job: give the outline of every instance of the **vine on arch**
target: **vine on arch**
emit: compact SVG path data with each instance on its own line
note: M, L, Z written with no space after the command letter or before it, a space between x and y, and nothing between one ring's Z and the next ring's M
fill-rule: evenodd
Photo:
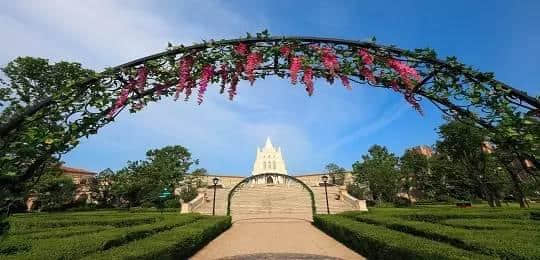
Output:
M316 93L317 80L325 80L332 84L338 81L347 89L361 85L388 89L399 94L418 111L422 111L420 100L426 99L433 103L444 113L458 119L471 119L477 126L488 129L492 134L492 141L498 145L508 147L520 161L527 159L540 168L540 139L539 134L540 100L495 79L492 73L483 73L461 63L453 56L440 61L432 49L416 49L412 51L377 44L373 41L364 42L314 37L271 37L266 31L246 38L229 40L209 41L189 46L169 46L167 51L129 62L94 75L85 80L70 83L63 92L51 93L39 102L29 105L16 114L0 122L1 163L22 171L5 183L12 184L28 177L46 155L60 155L69 151L77 145L80 138L94 134L103 126L113 121L120 112L127 108L132 112L137 112L150 102L154 102L166 97L189 99L196 93L198 104L203 103L205 95L213 85L218 86L219 93L226 94L232 100L239 92L239 81L247 81L254 86L258 80L271 76L286 78L294 85L302 85L309 96ZM30 134L33 130L42 126L36 123L36 118L45 118L53 113L63 119L59 129L37 136ZM39 154L16 153L26 147L44 147Z

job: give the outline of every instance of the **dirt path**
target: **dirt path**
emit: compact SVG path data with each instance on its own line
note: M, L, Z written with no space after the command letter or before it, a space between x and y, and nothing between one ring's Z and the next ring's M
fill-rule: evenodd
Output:
M205 260L225 258L230 259L366 259L356 253L322 232L315 227L309 222L301 220L281 219L256 219L252 220L243 220L235 222L231 228L222 234L201 250L190 259L199 260Z

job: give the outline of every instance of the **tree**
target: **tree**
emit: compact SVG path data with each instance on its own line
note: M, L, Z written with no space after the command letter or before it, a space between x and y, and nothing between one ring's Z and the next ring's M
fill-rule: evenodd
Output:
M145 160L135 161L129 161L125 167L117 172L112 179L111 184L111 192L119 204L127 205L129 207L138 206L144 203L159 203L159 194L165 187L169 190L173 190L183 182L191 174L188 174L191 166L198 163L198 160L193 160L188 149L179 145L174 146L168 146L158 149L154 149L147 151ZM189 178L189 193L196 192L196 188L191 188L191 178ZM196 174L201 174L205 171L198 169Z
M367 182L370 190L373 194L374 199L381 201L394 201L399 190L399 186L398 159L394 154L389 152L385 146L374 145L368 150L368 154L362 155L362 161L357 161L352 165L356 183L357 182Z
M73 179L68 176L59 175L49 172L43 175L39 181L35 186L33 190L37 196L37 202L39 210L46 211L51 211L60 210L64 209L72 204L76 189L76 185L73 183Z
M338 164L332 163L330 163L325 166L326 172L330 177L333 184L339 185L343 185L344 183L346 169L337 165Z
M437 199L439 190L441 187L438 183L441 179L431 169L431 163L433 155L427 155L423 154L416 148L406 149L406 151L400 159L400 170L402 182L401 183L403 188L408 194L409 198L414 197L431 200ZM414 191L414 196L410 193Z
M150 167L146 172L156 178L154 181L158 181L161 186L173 189L179 182L183 180L188 173L191 166L198 163L198 160L194 160L191 158L191 154L188 149L180 145L174 146L167 146L159 149L155 149L147 151L147 162L146 167Z
M471 195L476 194L487 200L490 206L500 205L501 193L504 183L510 182L501 169L501 165L494 156L482 150L482 147L486 144L487 131L470 125L464 122L456 121L449 121L439 127L439 135L441 140L437 142L436 146L437 152L447 156L448 162L460 170L464 174L456 174L454 177L462 178L466 184L468 181L470 186L479 190L476 192L470 192Z
M82 68L79 63L61 62L50 64L48 60L44 59L28 57L19 57L6 65L2 70L5 79L0 81L0 105L3 109L0 113L0 122L6 122L11 118L47 98L52 97L63 102L58 102L39 113L34 114L31 118L18 128L13 130L9 136L0 138L0 196L8 199L0 201L0 210L4 208L14 200L18 199L28 189L28 185L32 179L36 180L49 169L58 165L60 156L74 147L79 141L73 136L87 124L92 124L88 121L78 125L71 124L75 117L77 112L85 108L85 104L81 102L70 102L71 98L76 94L69 83L90 77L94 75L93 71Z

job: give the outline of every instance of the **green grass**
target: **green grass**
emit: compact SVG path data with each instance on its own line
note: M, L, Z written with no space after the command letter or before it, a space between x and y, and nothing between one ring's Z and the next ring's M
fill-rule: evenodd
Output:
M182 252L192 253L230 226L230 217L212 217L195 214L161 213L151 212L138 213L97 211L93 213L89 212L55 213L51 214L24 214L12 216L9 220L12 227L4 240L0 242L0 259L79 259L91 255L95 258L114 252L115 258L123 258L122 252L126 254L138 251L130 249L126 251L120 251L115 249L132 247L139 248L146 248L146 252L153 257L161 255L160 258L166 258L170 248L164 251L167 245L159 247L151 241L162 241L159 239L168 234L174 234L177 240L170 240L173 246L177 246L184 241L191 241L188 247L184 248ZM156 252L148 249L155 248ZM150 246L144 246L147 242ZM176 256L181 254L170 254Z
M368 212L347 212L334 216L315 216L315 223L320 228L365 256L375 259L391 258L396 259L417 259L424 258L453 259L468 258L475 259L481 257L512 259L540 259L540 221L534 219L537 210L524 210L513 208L505 208L493 209L481 207L477 208L461 209L450 206L444 207L388 208L378 208L372 209ZM347 232L356 236L357 241L348 237L343 238ZM363 242L367 244L363 246L355 245ZM442 249L443 246L451 249Z

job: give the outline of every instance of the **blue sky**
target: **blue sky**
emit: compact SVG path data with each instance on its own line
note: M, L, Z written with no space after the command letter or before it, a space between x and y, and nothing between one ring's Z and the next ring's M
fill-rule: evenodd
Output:
M540 95L540 1L269 1L95 1L8 1L0 11L0 28L3 40L0 44L0 66L19 56L38 56L58 60L78 61L87 67L98 70L163 50L168 42L188 44L206 39L234 38L268 29L272 35L311 35L363 40L376 35L378 43L398 45L403 48L434 48L440 57L453 56L484 71L493 71L498 79L535 95ZM437 137L435 129L442 122L440 113L426 101L422 103L426 111L423 117L414 112L401 98L390 91L371 89L365 86L355 86L351 92L338 85L330 86L323 82L316 82L316 94L309 98L301 87L293 87L286 80L272 79L256 82L255 86L241 85L236 100L231 102L210 87L205 103L198 107L194 101L188 103L168 101L152 104L138 114L124 114L114 123L100 130L99 134L83 140L81 145L62 158L68 165L99 171L106 168L119 169L129 160L143 159L146 150L174 144L185 145L209 172L221 174L249 175L257 146L263 146L266 136L270 136L274 144L281 146L289 172L293 174L322 171L326 163L334 162L348 169L373 144L385 145L396 154L400 154L408 147L424 144L433 144Z

